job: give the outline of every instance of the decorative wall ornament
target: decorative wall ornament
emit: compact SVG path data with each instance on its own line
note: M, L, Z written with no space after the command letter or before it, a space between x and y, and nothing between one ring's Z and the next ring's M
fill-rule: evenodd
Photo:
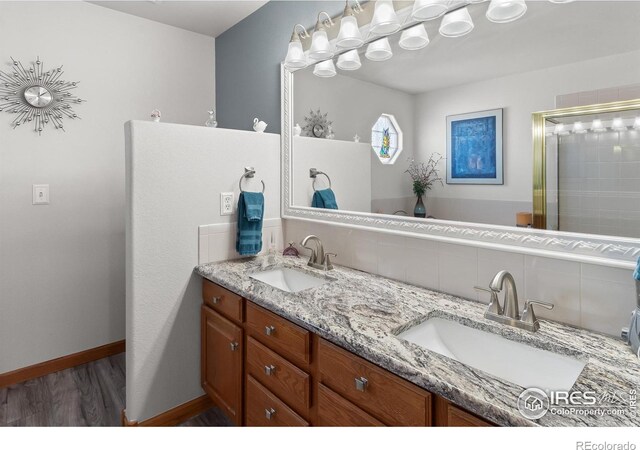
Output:
M447 184L480 184L503 185L503 109L494 110L447 116Z
M22 63L11 58L13 71L9 73L0 71L0 111L5 111L15 115L11 125L14 129L21 125L32 123L34 131L40 134L50 122L56 129L64 131L63 118L75 119L79 118L71 106L85 101L74 95L71 91L77 87L78 82L70 82L62 80L63 73L62 66L48 70L44 70L44 65L38 57L29 68L25 68Z
M403 150L403 134L395 117L390 114L381 114L372 127L371 137L372 149L374 153L382 164L394 164L397 158Z
M212 110L208 111L209 117L205 124L206 127L216 128L218 124L216 119L215 116L215 109L213 108Z
M304 135L311 137L324 138L327 134L332 123L332 121L327 120L327 113L322 114L319 108L316 112L310 110L309 116L304 117L305 124L302 129Z

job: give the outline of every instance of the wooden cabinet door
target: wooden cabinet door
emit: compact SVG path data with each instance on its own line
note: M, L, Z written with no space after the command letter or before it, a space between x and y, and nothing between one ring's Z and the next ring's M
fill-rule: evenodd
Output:
M242 389L243 367L243 333L242 329L209 308L203 305L201 309L201 377L202 387L213 400L228 416L237 425L241 425L242 419Z

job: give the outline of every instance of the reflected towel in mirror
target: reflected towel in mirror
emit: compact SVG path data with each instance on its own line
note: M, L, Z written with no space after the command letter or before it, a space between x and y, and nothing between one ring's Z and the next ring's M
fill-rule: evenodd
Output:
M262 228L264 209L264 197L262 193L258 192L241 192L239 197L237 214L238 216L236 251L241 255L256 255L262 250Z
M331 209L339 209L336 201L334 192L330 189L319 190L314 192L311 206L316 208Z

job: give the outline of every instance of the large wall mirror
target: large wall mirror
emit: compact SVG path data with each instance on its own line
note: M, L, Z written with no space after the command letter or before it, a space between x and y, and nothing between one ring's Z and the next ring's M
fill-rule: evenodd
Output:
M425 234L444 239L474 239L485 244L516 245L535 251L559 251L622 261L624 266L640 255L640 76L640 1L580 1L558 4L546 1L530 1L525 15L509 23L495 23L486 19L488 3L450 2L450 10L465 6L474 30L462 37L445 37L441 31L443 19L427 20L422 30L411 16L413 2L398 2L395 6L402 30L382 38L362 29L366 44L355 50L336 52L333 58L294 71L283 68L283 216Z

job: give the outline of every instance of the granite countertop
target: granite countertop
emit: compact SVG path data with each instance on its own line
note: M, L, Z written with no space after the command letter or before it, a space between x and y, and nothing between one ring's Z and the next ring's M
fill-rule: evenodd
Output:
M640 361L621 340L542 319L540 331L533 333L500 324L483 318L486 305L340 266L329 272L312 269L305 264L307 259L277 256L270 259L265 256L200 265L195 268L196 273L360 356L383 368L499 425L514 426L640 426L640 419L633 412L622 415L548 414L535 421L524 418L517 409L517 400L523 388L396 337L401 331L435 316L457 321L471 327L499 334L509 339L524 342L535 347L589 360L571 391L593 391L606 405L618 399L628 403L630 394L640 387ZM285 292L250 278L249 273L270 269L277 266L294 268L330 279L329 283L296 293Z

